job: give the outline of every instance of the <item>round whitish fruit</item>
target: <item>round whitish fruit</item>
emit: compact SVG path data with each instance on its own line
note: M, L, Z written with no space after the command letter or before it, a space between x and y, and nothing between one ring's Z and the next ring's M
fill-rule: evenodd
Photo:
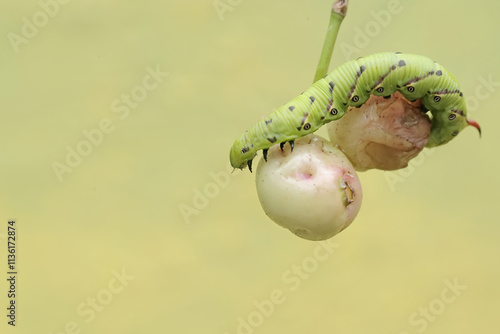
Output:
M256 186L260 202L266 214L279 225L288 229L299 237L310 240L324 240L334 236L351 224L360 209L362 201L362 190L360 181L353 166L344 154L337 148L325 139L315 135L309 135L295 140L294 150L290 153L290 146L286 143L283 153L278 145L271 147L268 153L268 161L260 160L256 173Z

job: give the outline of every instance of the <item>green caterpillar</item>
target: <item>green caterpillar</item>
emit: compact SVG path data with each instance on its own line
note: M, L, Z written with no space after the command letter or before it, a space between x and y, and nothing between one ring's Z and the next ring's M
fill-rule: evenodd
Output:
M272 113L240 136L234 143L230 151L230 159L232 167L242 169L248 166L252 172L252 161L258 150L263 149L263 157L267 161L268 148L280 142L281 150L288 141L293 152L294 139L314 132L327 123L341 118L350 106L359 107L365 103L371 95L382 96L388 98L398 90L410 102L422 98L423 108L432 113L432 123L430 137L426 147L433 147L447 143L468 125L474 126L481 133L478 123L467 119L466 102L456 78L439 64L424 56L410 54L386 52L363 57L344 63L322 79L315 82L310 88L288 103L278 108Z

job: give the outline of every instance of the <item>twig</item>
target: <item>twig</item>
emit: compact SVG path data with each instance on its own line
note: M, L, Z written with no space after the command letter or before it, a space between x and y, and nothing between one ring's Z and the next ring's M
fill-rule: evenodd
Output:
M328 29L323 46L320 58L315 76L314 81L315 82L320 79L327 75L331 58L338 33L342 22L347 12L348 0L338 0L333 4Z

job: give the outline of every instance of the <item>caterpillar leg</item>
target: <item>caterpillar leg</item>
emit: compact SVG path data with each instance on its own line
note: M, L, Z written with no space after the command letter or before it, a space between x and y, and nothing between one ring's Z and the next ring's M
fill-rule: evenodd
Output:
M291 148L291 152L293 152L294 144L294 140L289 141L287 142L289 143ZM283 149L286 142L281 142L280 144L280 148L283 153ZM267 151L266 153L266 162L267 160Z

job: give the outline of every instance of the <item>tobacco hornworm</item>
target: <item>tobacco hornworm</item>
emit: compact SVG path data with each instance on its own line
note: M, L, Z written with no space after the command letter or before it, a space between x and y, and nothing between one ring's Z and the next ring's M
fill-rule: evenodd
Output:
M350 106L359 107L365 103L371 95L387 97L398 91L407 99L411 101L422 99L424 111L431 111L432 121L431 131L427 147L433 147L447 143L468 125L474 126L481 133L478 123L467 119L466 101L460 89L457 79L439 64L424 56L410 54L386 52L363 57L344 63L323 78L317 81L307 90L288 103L278 108L272 113L240 136L234 143L230 151L230 159L232 167L243 169L248 165L251 172L252 162L258 150L263 149L263 155L266 160L269 147L280 142L281 150L287 141L293 150L294 140L315 131L325 124L341 118Z

